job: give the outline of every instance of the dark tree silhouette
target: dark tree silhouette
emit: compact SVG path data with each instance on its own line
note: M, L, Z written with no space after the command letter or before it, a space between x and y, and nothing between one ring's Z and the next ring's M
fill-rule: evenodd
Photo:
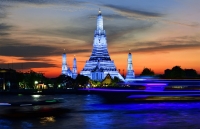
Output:
M171 70L170 69L166 69L164 72L164 77L167 78L171 78Z
M34 72L36 71L31 70L28 72L24 73L24 80L26 87L26 88L30 89L34 89L35 87L35 81L37 81L41 83L45 77L44 78L43 74L39 73Z
M179 66L174 66L171 71L171 78L179 79L184 78L185 74L183 69Z
M74 82L74 79L69 76L65 75L61 74L63 75L58 76L55 80L56 80L55 83L54 88L57 88L58 84L59 85L63 86L61 88L73 87L74 85L73 86Z
M111 85L114 86L118 86L118 84L120 81L120 79L119 78L115 76L112 80Z
M154 75L154 71L149 68L144 68L141 74L139 75L144 76L150 76Z
M186 69L184 70L185 74L185 78L197 78L198 76L197 72L195 71L197 70L191 69Z
M89 77L82 75L78 74L78 75L75 80L78 85L84 85L88 83L89 81Z
M197 74L196 70L192 69L184 69L184 70L179 66L175 66L170 70L171 69L166 69L164 73L164 78L178 79L189 78L187 79L192 78L198 78L198 74Z

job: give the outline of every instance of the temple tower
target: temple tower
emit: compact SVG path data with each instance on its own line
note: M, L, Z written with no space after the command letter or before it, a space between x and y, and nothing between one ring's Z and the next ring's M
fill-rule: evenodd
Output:
M74 55L73 63L72 76L73 79L76 79L77 75L77 65L75 56Z
M62 54L62 74L66 74L68 68L67 68L67 63L66 63L66 53L65 52ZM65 50L64 50L65 51Z
M97 63L103 72L103 77L101 78L105 78L108 73L110 74L112 78L117 77L121 80L124 81L124 79L121 75L117 70L115 66L114 61L111 60L107 49L107 44L106 33L104 29L103 31L103 17L100 10L99 11L97 18L97 27L94 33L93 48L92 53L89 59L90 60L87 60L85 65L83 69L80 73L82 75L87 76L91 79L93 80L91 72L92 71L96 68L97 65Z
M62 55L62 72L61 73L68 76L72 77L72 73L70 69L67 64L67 59L65 51L65 50L64 48L64 53Z
M125 81L127 82L132 81L134 80L135 76L132 63L132 55L129 51L127 63L127 72Z

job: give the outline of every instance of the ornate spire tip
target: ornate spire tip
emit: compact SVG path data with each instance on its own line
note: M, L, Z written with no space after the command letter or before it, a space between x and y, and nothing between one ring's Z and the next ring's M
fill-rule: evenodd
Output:
M101 14L101 11L99 7L99 14Z

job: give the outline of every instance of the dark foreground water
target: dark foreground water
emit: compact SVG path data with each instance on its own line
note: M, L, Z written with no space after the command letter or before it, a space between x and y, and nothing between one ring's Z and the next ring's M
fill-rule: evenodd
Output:
M49 95L37 96L39 95L32 96L28 96L0 95L0 102L8 102L27 101L36 101L45 99L60 98L64 98L66 101L58 106L65 108L73 109L72 110L60 116L53 116L34 118L30 118L28 117L15 119L11 118L5 118L0 115L0 129L116 129L166 129L180 129L200 129L200 102L192 102L178 103L174 102L151 103L139 103L117 104L112 104L104 103L103 99L99 96L95 95ZM4 107L0 107L0 113L4 113L6 109Z

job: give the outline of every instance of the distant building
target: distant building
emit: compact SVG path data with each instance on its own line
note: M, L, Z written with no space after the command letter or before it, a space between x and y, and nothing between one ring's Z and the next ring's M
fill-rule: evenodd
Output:
M105 85L106 86L111 84L113 80L111 76L109 75L111 74L107 74L107 75L102 82L101 82L103 86Z
M1 69L0 67L0 91L3 90L7 90L7 91L11 89L17 89L19 88L19 84L17 72L15 70L11 69Z
M87 60L85 65L83 69L80 73L81 75L88 76L90 79L95 80L103 80L106 76L109 73L112 78L117 77L122 81L124 81L124 79L118 71L115 66L114 61L112 61L109 55L107 47L106 33L104 29L103 31L103 17L100 10L99 9L99 13L97 17L97 28L94 33L93 49L90 57L89 60Z
M135 77L135 76L132 63L132 54L130 53L128 54L127 65L127 72L125 80L126 82L133 81L134 81Z

